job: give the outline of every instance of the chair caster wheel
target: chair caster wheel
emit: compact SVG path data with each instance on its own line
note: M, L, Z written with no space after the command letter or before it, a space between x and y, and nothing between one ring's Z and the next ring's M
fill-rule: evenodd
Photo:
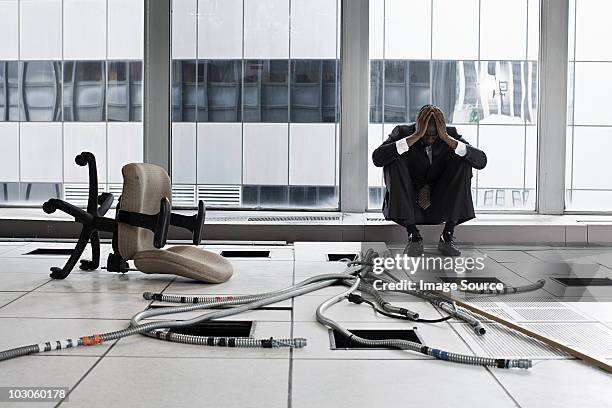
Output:
M90 271L97 269L93 263L92 261L86 260L81 260L80 263L80 268L81 270Z
M50 270L51 272L50 277L54 279L64 279L68 276L69 272L67 273L65 273L63 269L58 267L51 267Z
M52 201L47 201L43 204L42 208L45 213L49 214L54 213L56 209L54 205L50 202Z

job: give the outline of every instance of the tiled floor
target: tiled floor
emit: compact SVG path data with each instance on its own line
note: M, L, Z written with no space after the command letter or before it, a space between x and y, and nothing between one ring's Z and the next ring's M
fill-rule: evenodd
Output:
M609 406L612 395L612 376L494 323L484 323L489 332L480 338L466 325L457 321L429 324L392 320L377 313L368 306L343 302L330 309L329 315L350 329L415 329L425 343L453 352L494 357L530 357L536 365L529 371L489 369L437 361L419 354L396 350L331 350L329 331L315 320L315 307L343 288L330 287L302 297L229 318L255 321L253 337L307 337L308 347L296 350L244 349L214 348L165 342L141 336L130 337L96 347L57 351L0 362L0 386L58 386L71 388L68 400L55 406L119 407L184 406L239 407L376 407L441 406L464 407L497 406L543 407L552 406L583 407ZM328 253L345 254L356 253L365 247L360 243L296 243L290 246L257 246L270 251L270 258L232 258L235 274L230 281L217 285L206 285L166 275L147 275L132 271L123 276L101 270L93 272L74 271L67 279L58 282L48 277L49 266L61 266L66 256L23 255L36 248L65 248L71 243L0 242L0 349L126 328L132 315L156 303L142 299L142 291L182 294L247 294L279 289L317 274L343 272L344 264L325 260ZM555 248L549 247L484 246L464 249L464 255L484 256L485 270L466 270L465 277L496 277L508 285L525 285L547 277L547 285L536 292L500 297L472 298L474 304L612 362L612 287L565 289L550 277L612 277L612 248ZM394 295L389 300L418 312L425 318L440 318L444 312L416 298ZM419 271L414 276L435 282L440 273ZM374 244L378 251L388 250L393 256L404 248ZM218 252L236 247L214 245L205 248ZM197 311L162 319L196 317Z

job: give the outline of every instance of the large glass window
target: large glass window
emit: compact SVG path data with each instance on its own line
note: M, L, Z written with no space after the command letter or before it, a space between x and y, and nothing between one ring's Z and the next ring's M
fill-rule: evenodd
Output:
M569 20L568 115L566 169L566 209L580 211L612 211L612 181L605 170L609 152L612 147L612 117L609 111L609 96L612 92L612 50L608 45L612 37L612 28L609 23L609 16L612 11L612 3L605 0L570 0Z
M97 158L100 189L120 194L122 183L121 168L126 162L143 161L142 105L144 9L142 0L1 0L0 5L0 25L3 35L0 45L0 204L37 204L51 197L59 197L81 206L87 199L87 171L74 163L74 156L83 151L92 151Z
M174 205L192 206L201 198L210 207L278 208L315 208L334 209L338 207L338 200L339 74L339 0L173 0L172 99L172 174Z
M473 173L472 190L475 206L481 210L512 210L535 209L535 190L537 131L537 67L539 32L539 0L370 0L370 108L368 136L369 154L378 147L396 125L414 122L417 112L423 104L434 103L444 111L448 126L454 126L468 142L483 149L489 158L487 168ZM368 178L370 209L380 209L383 200L384 186L381 170L370 163Z

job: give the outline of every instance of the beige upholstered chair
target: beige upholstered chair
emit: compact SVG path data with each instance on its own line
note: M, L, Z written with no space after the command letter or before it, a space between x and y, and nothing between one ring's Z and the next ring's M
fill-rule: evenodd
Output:
M100 248L98 231L113 232L113 252L108 256L107 267L109 271L124 272L128 270L128 260L133 260L137 269L145 273L174 274L209 283L219 283L228 280L233 274L232 264L219 254L192 246L182 245L164 249L169 226L173 225L190 230L192 234L192 243L197 246L201 240L205 213L204 203L200 200L197 215L187 216L170 212L172 195L170 178L164 169L156 165L141 163L133 163L125 165L122 170L124 181L122 194L117 205L115 220L104 216L114 200L112 194L104 193L97 195L98 188L95 158L90 152L83 152L75 158L78 165L89 166L89 196L87 212L62 200L50 199L42 206L45 213L52 213L58 209L71 215L83 226L79 240L71 256L63 268L51 267L51 277L58 279L66 279L89 242L92 247L92 260L81 260L81 269L93 270L98 268Z

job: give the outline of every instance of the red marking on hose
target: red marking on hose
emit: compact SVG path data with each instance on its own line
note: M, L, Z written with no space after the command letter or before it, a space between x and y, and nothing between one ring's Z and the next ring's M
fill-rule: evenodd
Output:
M86 336L81 338L83 346L89 346L94 345L101 344L103 341L100 335L94 335L92 336Z

